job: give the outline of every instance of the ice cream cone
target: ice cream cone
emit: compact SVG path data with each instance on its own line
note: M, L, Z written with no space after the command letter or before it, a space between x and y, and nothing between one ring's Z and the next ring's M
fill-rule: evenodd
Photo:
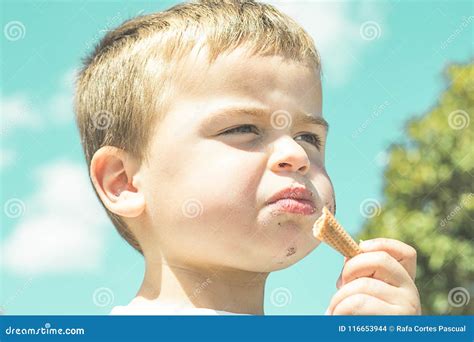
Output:
M313 227L313 235L318 239L326 243L346 257L350 258L362 252L358 245L339 223L337 221L330 211L325 207L323 207L322 214L315 223Z

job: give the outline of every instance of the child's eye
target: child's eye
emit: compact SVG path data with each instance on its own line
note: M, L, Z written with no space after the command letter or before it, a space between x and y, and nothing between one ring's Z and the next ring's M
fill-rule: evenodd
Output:
M321 147L321 140L319 136L315 134L309 133L305 134L303 134L295 138L295 139L301 137L308 137L308 139L305 139L303 140L313 145L319 150Z
M226 131L220 134L224 134L241 133L253 133L258 134L259 132L256 126L252 125L241 125L243 126L239 126Z
M259 131L257 127L253 125L243 125L236 127L226 131L220 134L224 135L236 133L241 133L245 134L248 133L252 133L259 134ZM319 150L321 147L321 140L318 135L310 133L306 133L296 137L295 139L301 137L306 137L308 138L303 140L313 145Z

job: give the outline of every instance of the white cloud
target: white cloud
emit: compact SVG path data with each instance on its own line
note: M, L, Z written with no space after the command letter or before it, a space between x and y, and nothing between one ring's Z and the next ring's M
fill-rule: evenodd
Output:
M25 94L15 94L7 97L0 97L0 103L1 127L2 133L10 133L13 129L27 127L34 128L41 125L41 121L30 99Z
M70 69L62 75L56 92L48 98L42 99L21 93L5 96L0 96L0 127L3 138L8 138L15 130L22 129L37 129L47 127L45 123L52 124L75 124L74 120L73 103L74 82L77 69ZM0 169L4 169L11 165L18 154L14 149L5 147L7 141L2 141L2 145L0 161Z
M73 103L74 93L74 83L77 69L70 69L64 73L60 80L58 90L49 100L47 104L47 109L50 117L54 122L59 123L73 123L74 121Z
M15 274L28 275L46 273L68 272L97 270L101 265L104 253L106 229L109 221L93 191L84 167L75 164L67 161L59 161L37 169L35 175L38 184L36 192L29 198L25 200L25 210L22 216L18 218L19 222L5 239L2 248L4 267Z
M74 83L77 69L71 68L62 74L59 80L57 89L49 98L31 98L31 96L21 93L0 97L0 122L2 132L9 133L14 129L23 128L33 128L44 127L44 123L49 120L49 123L58 124L74 124L73 100L74 92Z
M348 82L365 49L376 42L361 38L360 29L363 23L370 20L378 23L384 33L386 33L384 25L385 5L374 1L367 1L355 4L349 2L329 1L271 1L265 1L273 5L297 21L313 38L322 59L323 71L326 80L333 86L339 86Z
M3 170L13 164L16 158L16 153L14 150L5 148L1 148L0 151L0 170Z

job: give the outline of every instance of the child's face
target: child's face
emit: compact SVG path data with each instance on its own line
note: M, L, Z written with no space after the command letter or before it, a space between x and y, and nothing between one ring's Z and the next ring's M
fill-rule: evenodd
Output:
M172 95L171 107L155 132L150 145L149 165L144 165L141 170L145 186L146 212L152 225L151 234L147 236L147 245L159 244L168 261L229 267L258 272L267 272L287 267L311 252L320 242L312 237L312 226L324 205L334 209L334 195L332 186L323 164L327 131L323 126L296 122L300 112L321 118L322 103L320 77L313 69L293 61L284 61L280 56L246 57L243 50L237 50L228 55L221 56L209 68L205 67L204 55L195 56L187 61ZM304 215L278 210L266 203L277 191L294 186L305 187L312 192L315 206L314 213ZM269 113L260 118L248 115L231 116L229 108L262 108ZM319 151L309 134L316 134L322 142ZM247 124L234 132L224 135L219 133ZM226 113L224 117L213 117L217 112ZM147 256L154 253L146 250Z

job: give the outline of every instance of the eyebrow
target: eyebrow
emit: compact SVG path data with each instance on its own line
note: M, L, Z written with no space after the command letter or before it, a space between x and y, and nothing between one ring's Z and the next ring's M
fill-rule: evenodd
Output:
M236 117L249 116L254 117L262 121L271 120L271 112L265 109L257 107L229 107L218 111L207 116L203 121L205 125L214 122L225 121ZM290 113L293 124L298 125L305 125L303 124L322 126L325 130L327 132L329 128L329 123L322 117L316 117L310 114L303 112L297 112L293 114ZM282 115L283 115L290 112L282 111ZM277 110L272 113L279 112Z

